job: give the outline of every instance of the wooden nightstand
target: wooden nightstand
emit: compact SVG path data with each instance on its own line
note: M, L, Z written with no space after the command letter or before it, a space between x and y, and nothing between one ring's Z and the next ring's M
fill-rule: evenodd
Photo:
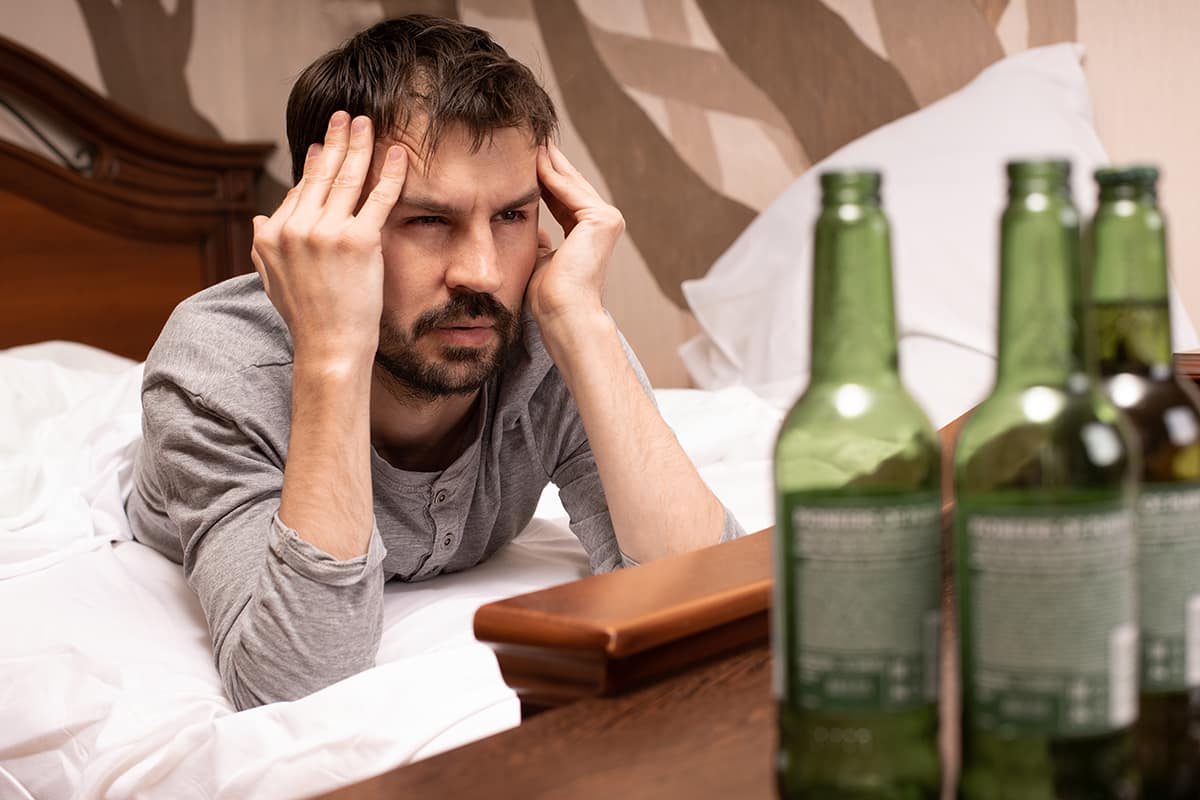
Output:
M1200 385L1200 350L1193 350L1175 353L1175 367L1178 374L1186 377Z

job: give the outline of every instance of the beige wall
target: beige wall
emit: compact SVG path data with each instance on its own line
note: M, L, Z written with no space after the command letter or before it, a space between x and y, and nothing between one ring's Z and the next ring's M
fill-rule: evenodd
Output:
M1085 44L1099 134L1114 160L1151 159L1165 167L1164 201L1172 218L1173 269L1193 318L1200 323L1200 275L1190 265L1200 250L1200 198L1200 166L1194 142L1200 129L1200 1L1180 0L747 0L743 5L714 0L132 0L0 0L0 33L42 53L91 85L157 122L197 134L280 142L260 194L264 208L279 197L289 176L282 115L287 92L300 69L325 50L379 18L411 10L444 10L492 31L498 40L542 77L562 113L562 147L583 172L630 217L631 226L610 267L609 306L658 386L683 385L688 381L674 349L696 329L677 291L679 279L701 275L748 221L809 164L873 127L916 109L959 87L995 59L1034 45L1077 38Z
M1200 4L1194 0L1161 0L1152 3L1133 0L1081 0L1080 36L1088 49L1087 66L1099 132L1111 158L1116 161L1146 160L1159 163L1164 171L1162 198L1169 215L1172 271L1194 324L1200 328L1200 210Z
M1086 47L1085 69L1088 76L1097 130L1113 162L1150 161L1163 167L1162 200L1169 215L1172 273L1195 325L1200 326L1200 222L1200 4L1192 0L1076 0L1077 37ZM995 29L1006 54L1030 47L1028 4L1047 0L1016 0L996 4L1004 7ZM885 52L871 0L826 0L846 17L861 38L879 52Z

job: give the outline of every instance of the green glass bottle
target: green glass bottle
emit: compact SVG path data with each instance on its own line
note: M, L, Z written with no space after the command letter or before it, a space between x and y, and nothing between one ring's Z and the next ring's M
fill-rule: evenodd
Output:
M777 525L773 643L779 720L778 787L781 797L809 800L932 800L940 795L941 773L937 744L937 671L941 594L940 454L936 432L899 379L888 224L880 205L880 176L877 172L847 171L822 174L822 208L814 234L811 383L784 420L775 451Z
M955 549L962 697L962 767L958 796L966 800L1127 800L1141 797L1134 752L1134 725L1137 714L1136 546L1134 512L1138 458L1129 425L1108 398L1086 359L1079 252L1079 220L1068 189L1069 165L1061 160L1009 163L1009 201L1001 222L999 358L995 387L961 427L955 451L956 534Z
M1091 314L1099 370L1113 402L1124 411L1139 434L1142 459L1142 488L1138 502L1141 680L1137 746L1145 797L1157 800L1194 800L1200 796L1200 396L1193 384L1178 380L1173 368L1168 295L1165 225L1156 200L1157 170L1150 167L1098 170L1099 204L1088 237L1091 273Z

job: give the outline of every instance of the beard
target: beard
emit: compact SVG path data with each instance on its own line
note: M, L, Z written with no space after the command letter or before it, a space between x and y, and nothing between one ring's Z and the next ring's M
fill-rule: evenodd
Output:
M427 400L450 396L471 394L502 369L513 351L519 334L520 320L518 314L506 307L489 293L464 292L453 295L445 305L422 313L407 333L385 316L381 321L379 343L374 362L397 384L403 394ZM432 358L422 355L417 348L417 341L447 324L481 318L489 318L498 341L486 347L442 346L438 355Z

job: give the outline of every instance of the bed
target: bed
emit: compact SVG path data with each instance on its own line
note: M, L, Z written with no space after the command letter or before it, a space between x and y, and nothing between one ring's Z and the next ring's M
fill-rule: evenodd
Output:
M132 117L32 52L0 38L0 115L7 129L0 145L0 215L6 230L0 252L0 431L0 610L0 798L298 797L326 791L519 724L522 715L516 693L504 682L494 655L471 631L476 608L485 603L580 578L588 573L586 555L570 531L554 490L546 491L534 520L512 545L478 569L420 584L387 586L383 640L375 668L303 699L236 713L219 686L203 614L179 567L132 539L123 511L133 454L140 438L140 364L175 303L206 286L247 270L253 181L271 145L210 142L181 137ZM782 411L746 389L663 390L658 403L708 480L743 522L755 530L770 525L769 451ZM727 421L718 431L706 422L715 415Z
M236 713L220 689L203 616L179 568L131 539L122 509L139 434L140 363L174 304L202 287L247 270L253 180L270 148L182 138L131 117L41 58L0 38L0 97L45 136L46 142L19 121L0 146L0 272L6 291L0 297L0 453L0 798L283 798L318 794L521 724L521 705L491 650L473 636L476 610L493 601L578 580L588 565L552 489L544 495L531 525L513 544L476 570L419 584L386 586L384 635L376 667L303 699ZM1076 162L1076 197L1088 208L1087 171L1107 158L1094 132L1078 48L1062 45L1029 51L995 64L960 92L850 143L795 181L700 278L682 288L702 331L682 351L696 389L656 390L660 409L714 491L751 532L771 525L770 454L775 431L807 375L807 223L816 209L815 173L824 166L873 164L886 170L885 193L894 224L903 375L940 428L963 414L987 389L994 364L994 245L1003 158L1052 148ZM1176 348L1196 347L1195 332L1176 304Z

